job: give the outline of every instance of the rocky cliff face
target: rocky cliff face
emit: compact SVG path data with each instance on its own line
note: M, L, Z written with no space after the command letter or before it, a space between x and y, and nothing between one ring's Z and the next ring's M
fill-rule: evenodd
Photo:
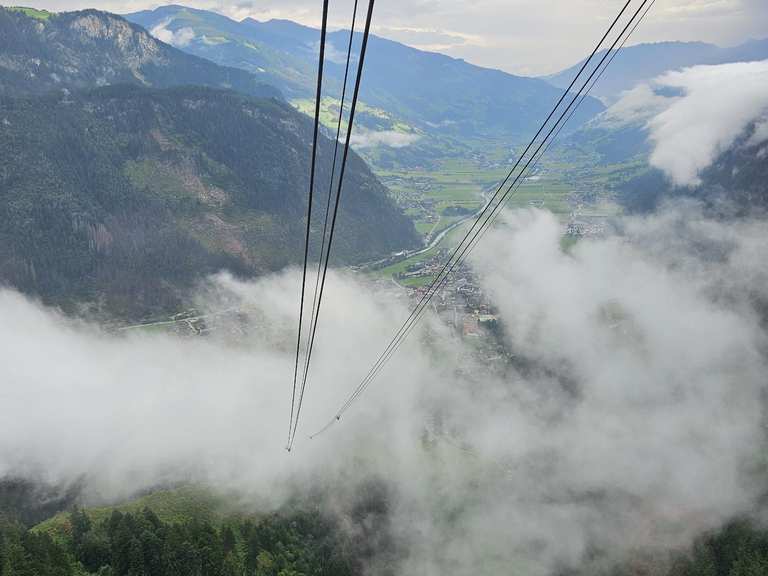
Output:
M234 89L246 94L264 97L280 97L279 91L258 81L255 76L245 71L224 67L180 51L153 38L146 30L117 16L93 10L52 15L42 18L11 9L0 8L0 95L40 94L53 91L86 89L98 86L127 83L159 88L190 84Z

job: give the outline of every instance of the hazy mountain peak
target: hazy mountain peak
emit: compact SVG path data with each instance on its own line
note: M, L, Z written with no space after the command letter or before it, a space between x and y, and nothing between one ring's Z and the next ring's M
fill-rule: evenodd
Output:
M235 89L247 94L269 97L280 97L280 93L245 71L220 66L195 56L187 54L155 38L145 29L121 16L92 9L51 15L44 20L26 11L0 8L0 94L12 95L49 92L64 89L86 89L104 85L128 83L156 87L193 84Z
M492 134L516 141L535 128L562 92L540 79L517 76L485 68L442 54L421 50L372 34L366 59L365 77L360 96L364 104L383 110L412 128L460 137ZM194 32L196 38L180 47L186 51L228 66L234 66L253 72L279 88L293 100L313 98L317 59L318 30L284 19L274 19L264 22L248 18L239 23L225 19L218 13L201 11L191 18L180 13L170 22L157 13L144 12L126 15L129 19L151 30L162 24L172 31L188 28ZM348 31L340 30L329 34L330 49L326 74L326 94L338 97L343 77ZM604 107L594 99L587 98L574 121L574 125L591 117Z
M615 58L610 67L595 86L592 93L609 103L616 101L621 93L632 88L640 83L649 81L665 72L702 64L723 64L744 61L753 61L768 58L768 39L752 40L735 47L722 47L708 43L696 41L667 41L637 44L623 48ZM566 87L585 60L583 60L560 72L546 77L547 81L559 87ZM604 50L598 53L599 58L606 54Z

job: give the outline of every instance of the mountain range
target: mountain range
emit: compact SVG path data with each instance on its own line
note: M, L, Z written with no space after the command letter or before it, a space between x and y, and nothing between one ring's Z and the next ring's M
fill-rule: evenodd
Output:
M560 90L544 80L512 75L501 71L484 68L441 54L422 51L372 34L369 43L360 100L370 107L382 110L394 120L389 124L396 129L465 138L504 138L510 143L519 142L532 133L561 94ZM216 13L174 5L126 15L127 19L142 26L186 51L224 65L241 68L257 74L283 91L291 101L314 97L314 80L316 72L319 30L284 20L257 21L249 19L238 22ZM329 62L326 69L327 95L338 95L343 77L349 31L340 30L328 34ZM602 111L603 107L597 99L587 98L573 120L575 127ZM366 126L366 118L361 116L361 126Z
M109 314L132 319L179 309L192 286L207 275L225 269L248 277L301 262L312 139L312 122L249 73L219 66L162 44L140 28L115 15L91 11L44 16L0 8L5 43L0 58L4 96L0 97L0 277L3 282L65 308L86 305ZM357 154L350 154L334 252L337 263L358 263L421 245L412 222L395 206L387 191ZM318 207L326 204L333 142L322 136L318 151ZM242 93L219 88L238 78Z
M0 95L44 94L52 91L85 89L112 84L132 84L158 88L190 84L232 89L248 95L263 97L282 97L278 90L250 74L238 69L219 66L207 60L188 54L155 39L143 29L119 17L109 17L95 10L56 14L30 10L0 9Z
M644 43L623 48L592 90L592 94L601 98L610 103L616 100L623 91L630 89L639 83L650 80L668 71L696 65L711 65L761 60L768 59L768 38L757 40L752 40L733 47L720 47L713 44L698 42L670 42ZM585 60L581 61L555 74L544 77L548 82L563 89L568 85ZM598 62L607 51L603 50L598 53Z

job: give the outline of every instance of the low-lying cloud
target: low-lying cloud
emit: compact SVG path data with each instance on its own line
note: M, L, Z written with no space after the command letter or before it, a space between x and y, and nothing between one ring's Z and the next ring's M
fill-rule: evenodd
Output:
M738 63L709 66L697 66L667 73L656 79L649 85L643 84L625 93L622 99L604 115L608 125L626 122L645 121L653 147L649 164L660 169L678 186L697 186L700 182L699 174L746 134L749 138L749 145L758 145L768 139L765 116L768 112L768 60L759 62ZM756 125L757 129L751 135L746 132ZM680 95L664 95L671 90Z
M656 81L662 85L683 89L686 96L674 99L668 109L657 115L649 124L652 139L655 147L650 159L651 164L664 170L677 185L697 185L700 181L697 175L723 152L730 148L745 130L768 111L768 61L748 63L739 63L716 66L698 66L681 71L668 73Z
M193 29L188 27L180 28L176 30L171 30L167 27L174 20L169 18L152 28L150 32L154 37L163 42L181 48L186 47L195 39L196 35Z
M669 98L659 93L649 84L642 83L623 93L620 99L594 121L600 125L611 128L622 128L634 124L644 124L668 108L670 104Z
M385 146L393 148L402 148L411 145L419 140L420 136L416 134L400 132L392 130L384 130L378 131L361 129L354 132L351 137L351 144L355 147L361 149L379 146Z
M222 327L206 339L132 333L112 336L93 326L68 319L11 291L0 292L0 340L5 359L0 365L0 475L19 474L62 483L82 478L94 498L119 496L166 481L194 481L241 493L263 508L277 506L289 491L325 485L341 499L347 488L374 476L389 484L392 524L406 547L401 573L474 575L479 565L490 571L507 571L512 564L533 575L580 563L599 549L619 555L635 547L682 545L696 532L753 509L764 485L756 467L764 442L763 396L766 390L766 338L757 306L768 301L766 252L768 235L765 224L747 222L726 227L686 208L648 218L622 220L617 237L582 241L567 255L560 248L561 227L550 213L532 210L513 212L479 247L472 265L497 306L513 361L490 366L438 319L430 317L341 421L314 441L305 439L331 417L407 314L406 307L382 297L355 276L334 273L327 287L316 352L296 450L290 457L285 451L299 274L293 271L245 284L224 276L213 279L201 295L201 306L221 319Z

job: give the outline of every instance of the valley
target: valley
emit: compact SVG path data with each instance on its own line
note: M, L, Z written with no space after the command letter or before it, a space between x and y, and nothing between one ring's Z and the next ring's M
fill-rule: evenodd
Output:
M523 149L511 151L500 145L482 161L445 160L438 170L384 170L373 168L387 186L394 199L413 219L427 246L410 254L397 255L356 268L370 271L375 275L397 279L407 272L409 277L401 279L404 286L419 286L432 281L434 267L426 262L441 263L447 259L448 253L496 191L512 165L501 161L509 161ZM605 230L604 220L621 213L622 209L616 201L613 180L627 178L632 173L627 167L619 165L604 166L601 170L593 170L584 159L560 148L554 148L519 184L506 203L510 209L535 208L555 213L563 224L563 237L591 235Z

